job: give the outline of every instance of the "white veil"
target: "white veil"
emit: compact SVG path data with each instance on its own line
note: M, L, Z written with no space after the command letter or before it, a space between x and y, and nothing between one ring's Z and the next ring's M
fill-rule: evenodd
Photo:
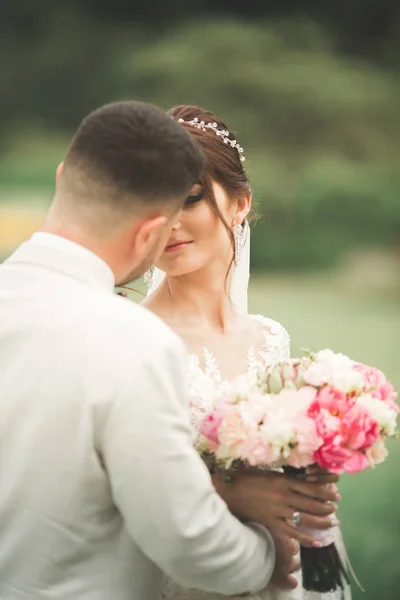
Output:
M250 228L246 220L243 226L243 244L238 267L233 266L233 270L230 291L230 297L232 302L240 313L244 314L248 314L248 287L250 275ZM148 290L147 297L158 287L165 277L165 272L155 267L152 277L152 283Z

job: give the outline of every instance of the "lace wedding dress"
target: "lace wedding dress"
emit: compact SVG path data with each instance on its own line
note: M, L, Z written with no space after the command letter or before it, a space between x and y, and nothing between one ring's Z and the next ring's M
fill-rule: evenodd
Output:
M258 315L249 315L259 321L263 330L264 340L262 348L257 350L250 347L247 351L247 372L238 374L232 381L225 380L221 375L216 358L209 350L204 349L204 369L201 365L200 358L196 355L191 355L189 368L191 420L195 439L199 424L205 412L213 406L214 399L220 396L227 391L240 388L242 381L246 385L247 376L251 376L252 372L260 368L267 367L290 358L290 338L285 328L274 320ZM239 265L234 265L230 290L230 298L240 314L248 314L248 287L250 272L250 229L246 221L243 228L243 245ZM294 591L265 590L248 598L248 600L341 600L343 594L336 592L323 594L307 591L302 588L301 573L297 573L299 585ZM222 600L227 597L193 589L184 589L167 577L164 582L163 595L163 600ZM148 292L148 296L159 286L165 277L165 273L156 267L153 272ZM346 555L339 529L335 528L335 542L338 549L342 548L341 553L347 565ZM346 589L344 595L345 600L351 600L350 590Z
M263 328L264 342L262 348L256 352L253 347L247 350L247 373L238 374L233 381L227 381L221 375L216 358L209 350L204 349L204 369L200 363L200 358L193 353L190 357L189 366L191 421L195 437L200 422L205 414L213 405L214 400L230 389L240 389L241 381L254 370L267 367L290 358L290 338L285 328L274 320L258 315L251 315L251 318L258 320ZM289 591L272 590L264 590L256 595L248 596L247 600L341 600L343 594L339 591L324 593L309 592L302 588L301 571L295 574L298 581L297 589ZM199 590L183 588L169 578L165 578L163 590L163 600L222 600L228 597ZM340 532L336 527L335 541L338 549L342 549L341 554L346 556ZM347 600L351 599L350 590L346 589L343 596Z
M198 426L205 413L212 408L214 399L233 387L240 386L241 379L253 370L271 365L289 358L290 354L290 338L285 328L274 320L258 315L251 315L252 318L256 319L263 325L264 343L261 350L256 351L251 347L247 352L247 373L240 374L232 381L228 381L222 378L215 356L208 350L204 348L204 368L201 367L200 358L194 354L190 356L190 392L191 420L194 432L198 431ZM184 589L170 579L166 577L163 590L163 600L220 600L227 597L219 594L215 594L193 589ZM247 597L253 600L305 600L301 586L300 575L298 573L299 585L295 590L287 592L270 590L266 590L255 596ZM307 596L307 600L332 600L325 595L323 599L320 595L315 596Z

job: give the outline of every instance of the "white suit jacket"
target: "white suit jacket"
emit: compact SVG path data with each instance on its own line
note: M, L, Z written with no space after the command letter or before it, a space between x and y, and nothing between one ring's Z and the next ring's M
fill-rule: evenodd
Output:
M192 446L185 389L186 351L177 336L151 312L113 293L114 281L112 271L98 256L73 243L49 234L37 233L0 267L0 600L159 600L163 571L182 585L228 594L258 591L268 584L274 565L274 546L268 532L256 526L244 526L230 514L212 486L208 472Z

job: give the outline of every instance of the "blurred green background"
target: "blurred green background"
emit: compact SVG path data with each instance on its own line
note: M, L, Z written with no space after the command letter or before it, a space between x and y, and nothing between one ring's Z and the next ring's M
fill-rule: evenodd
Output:
M400 390L400 151L400 6L396 0L276 1L199 0L194 4L180 0L139 2L132 0L57 0L3 0L0 11L0 260L39 227L52 195L55 169L63 157L73 131L88 111L109 100L133 98L153 102L165 108L184 103L196 103L220 115L245 148L246 163L261 216L253 229L252 252L251 309L281 321L291 333L294 356L304 348L331 347L383 369ZM342 479L342 500L339 514L351 559L366 592L354 589L354 599L396 600L399 596L397 579L400 575L399 444L393 441L389 459L377 470Z

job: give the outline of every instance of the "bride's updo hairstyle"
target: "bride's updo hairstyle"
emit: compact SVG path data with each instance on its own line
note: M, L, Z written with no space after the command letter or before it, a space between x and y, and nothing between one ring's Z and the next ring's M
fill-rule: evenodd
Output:
M212 181L219 183L231 199L238 198L251 190L249 182L244 167L244 161L243 150L225 124L217 116L210 112L193 105L181 105L169 110L168 114L182 125L197 141L205 157L205 165L198 183L202 186L205 196L213 211L223 223L231 240L232 245L234 249L234 241L232 229L226 221L219 208L213 192ZM247 220L251 220L251 212Z

